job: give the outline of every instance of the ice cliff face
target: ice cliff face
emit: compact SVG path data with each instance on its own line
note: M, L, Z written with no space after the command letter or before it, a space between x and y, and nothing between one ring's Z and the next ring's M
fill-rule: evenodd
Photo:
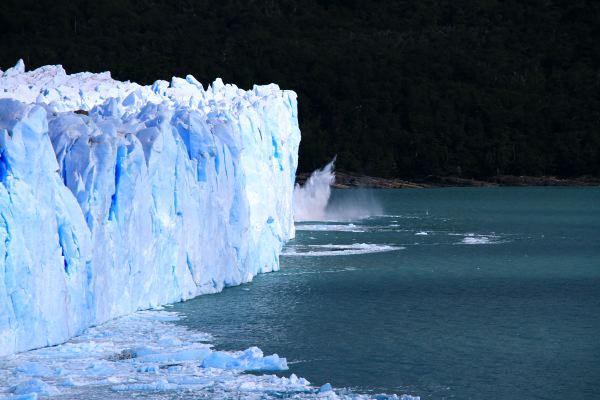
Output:
M191 75L146 86L112 80L109 73L82 73L69 75L59 66L47 66L28 72L21 61L15 67L0 73L0 355L58 343L81 332L84 328L133 311L221 290L225 286L250 281L255 274L278 269L278 257L284 242L293 236L292 195L300 136L295 92L280 90L277 85L257 86L247 92L217 80L205 90Z

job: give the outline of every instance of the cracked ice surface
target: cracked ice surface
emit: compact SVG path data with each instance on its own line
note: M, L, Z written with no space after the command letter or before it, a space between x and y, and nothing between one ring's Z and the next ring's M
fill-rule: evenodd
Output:
M277 371L287 370L287 360L276 355L264 356L257 347L241 352L215 351L210 344L211 336L171 322L180 318L176 313L161 311L141 311L130 315L109 321L99 326L87 329L83 334L61 345L0 357L0 399L55 397L63 399L128 399L140 396L153 399L273 399L284 398L307 399L368 399L372 397L345 390L334 389L328 384L319 389L311 386L309 382L292 374L286 377L269 374L256 375L243 373L248 370ZM409 396L379 395L377 399L396 399L411 400L418 399Z
M0 74L0 355L61 343L93 325L139 310L222 290L226 286L250 281L256 273L276 270L283 243L293 237L292 196L300 136L295 92L280 90L277 85L257 86L247 92L218 79L206 89L190 75L146 86L113 80L108 72L67 74L61 66L45 66L27 73L22 62Z

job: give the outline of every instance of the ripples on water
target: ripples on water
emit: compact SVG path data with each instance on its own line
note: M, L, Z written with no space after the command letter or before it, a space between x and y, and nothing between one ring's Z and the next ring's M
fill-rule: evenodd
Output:
M230 288L221 295L199 298L176 307L188 316L184 323L213 333L217 347L234 350L254 343L266 351L287 355L291 371L319 385L329 380L334 385L365 393L406 393L424 398L497 399L520 397L531 399L562 398L600 398L600 346L596 340L600 327L600 216L600 190L596 188L433 189L429 190L381 190L370 193L380 202L384 215L373 215L365 219L298 222L296 239L284 249L281 272L257 277L247 288ZM353 191L334 191L333 199L353 196Z

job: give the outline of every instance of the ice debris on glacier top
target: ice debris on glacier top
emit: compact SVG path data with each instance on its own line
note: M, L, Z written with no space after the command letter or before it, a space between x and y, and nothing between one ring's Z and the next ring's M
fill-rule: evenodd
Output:
M248 92L216 80L205 89L192 75L146 86L113 80L108 72L67 74L61 66L46 66L26 72L22 61L0 75L0 355L64 342L87 327L134 311L219 291L224 287L250 281L255 274L279 269L278 258L284 243L294 235L292 196L300 135L295 92L280 90L277 85L256 86Z
M153 85L141 85L134 82L113 80L109 71L100 73L84 72L68 74L61 65L47 65L32 71L25 71L24 61L20 60L15 66L0 74L0 98L8 98L31 104L35 103L48 105L50 110L54 112L74 111L79 110L88 111L107 102L106 106L122 115L139 109L150 103L158 104L165 103L171 106L180 106L198 110L218 116L220 111L228 110L237 113L243 112L243 108L258 100L271 96L285 98L289 96L295 99L295 92L280 89L277 84L255 85L252 90L246 91L233 84L225 84L219 77L205 90L202 84L191 75L187 75L185 79L174 77L170 81L158 80Z

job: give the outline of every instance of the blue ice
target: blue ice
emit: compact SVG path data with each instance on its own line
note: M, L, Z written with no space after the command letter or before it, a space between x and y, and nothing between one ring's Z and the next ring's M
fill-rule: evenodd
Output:
M109 73L89 73L67 74L61 66L46 66L28 72L22 62L0 74L0 355L61 343L88 327L121 315L222 290L223 287L251 281L255 274L279 269L278 257L285 242L294 236L292 194L300 136L295 93L279 89L276 85L256 86L248 92L217 80L205 90L192 76L147 86L113 80Z
M252 347L242 352L235 352L235 353L215 351L204 358L201 367L206 368L235 369L237 370L252 371L261 370L268 371L287 370L288 368L286 359L280 357L276 354L268 356L264 356L262 351L256 347Z

